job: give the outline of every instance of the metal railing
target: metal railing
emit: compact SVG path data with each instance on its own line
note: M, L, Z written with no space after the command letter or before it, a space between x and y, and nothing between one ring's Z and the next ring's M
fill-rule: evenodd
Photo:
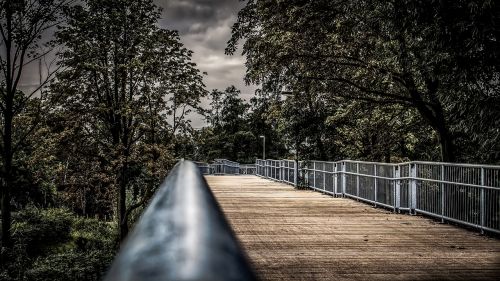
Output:
M211 175L209 174L218 175L256 175L256 166L252 164L240 164L236 162L225 159L215 159L213 163L209 164L204 162L194 162L198 167L201 173L205 175Z
M412 214L420 213L440 219L477 228L483 231L488 231L500 233L500 166L426 162L417 161L397 164L345 160L336 162L310 161L297 162L289 160L256 160L256 175L295 185L299 185L336 196L345 196L388 208L398 211L406 211Z
M211 174L212 173L212 169L210 164L204 162L200 162L194 161L192 162L195 163L200 171L203 175Z
M251 164L240 164L239 173L241 175L255 175L256 173L256 166Z
M251 268L245 255L219 206L199 170L193 162L182 160L175 166L159 189L122 247L105 279L107 281L124 280L137 281L170 280L256 280L256 276Z
M237 162L232 161L225 159L215 159L213 163L211 165L210 163L212 170L212 174L239 174L240 168L240 164Z

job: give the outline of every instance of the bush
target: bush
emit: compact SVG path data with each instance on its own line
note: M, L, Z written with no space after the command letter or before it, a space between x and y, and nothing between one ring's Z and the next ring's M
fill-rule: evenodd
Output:
M37 259L33 264L32 268L26 272L26 276L27 280L39 281L58 280L65 280L69 281L74 280L99 280L104 274L113 257L112 253L102 250L90 250L92 251L82 252L72 251L64 253L49 255L49 256Z
M25 246L29 256L36 256L59 244L68 242L71 237L71 229L73 217L70 211L63 209L39 209L31 206L15 214L13 226L13 238L16 244Z
M106 249L113 253L114 253L117 247L116 232L116 228L114 223L104 222L96 219L76 218L73 222L72 238L78 251L89 251L95 249Z
M0 280L34 280L38 281L79 280L99 280L114 257L117 248L116 237L116 228L114 224L93 219L77 217L68 210L64 209L38 209L34 207L29 207L13 215L13 236L15 243L14 248L3 254L7 262L0 265Z

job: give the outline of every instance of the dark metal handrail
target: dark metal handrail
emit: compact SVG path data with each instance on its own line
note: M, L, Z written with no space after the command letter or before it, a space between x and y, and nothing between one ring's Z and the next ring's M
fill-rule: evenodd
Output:
M107 281L116 280L125 281L188 280L256 280L256 276L251 268L245 255L209 187L195 164L189 161L181 160L174 168L159 189L115 259L105 279Z

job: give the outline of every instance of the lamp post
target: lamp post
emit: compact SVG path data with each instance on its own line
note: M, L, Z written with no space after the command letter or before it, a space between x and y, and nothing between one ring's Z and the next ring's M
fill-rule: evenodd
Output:
M260 135L262 136L258 136L263 139L263 160L265 160L265 136L264 135Z

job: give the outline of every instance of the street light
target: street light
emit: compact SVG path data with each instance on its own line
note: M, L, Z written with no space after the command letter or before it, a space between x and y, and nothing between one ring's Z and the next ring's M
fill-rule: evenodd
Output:
M263 135L258 136L263 139L263 160L265 160L265 136Z

